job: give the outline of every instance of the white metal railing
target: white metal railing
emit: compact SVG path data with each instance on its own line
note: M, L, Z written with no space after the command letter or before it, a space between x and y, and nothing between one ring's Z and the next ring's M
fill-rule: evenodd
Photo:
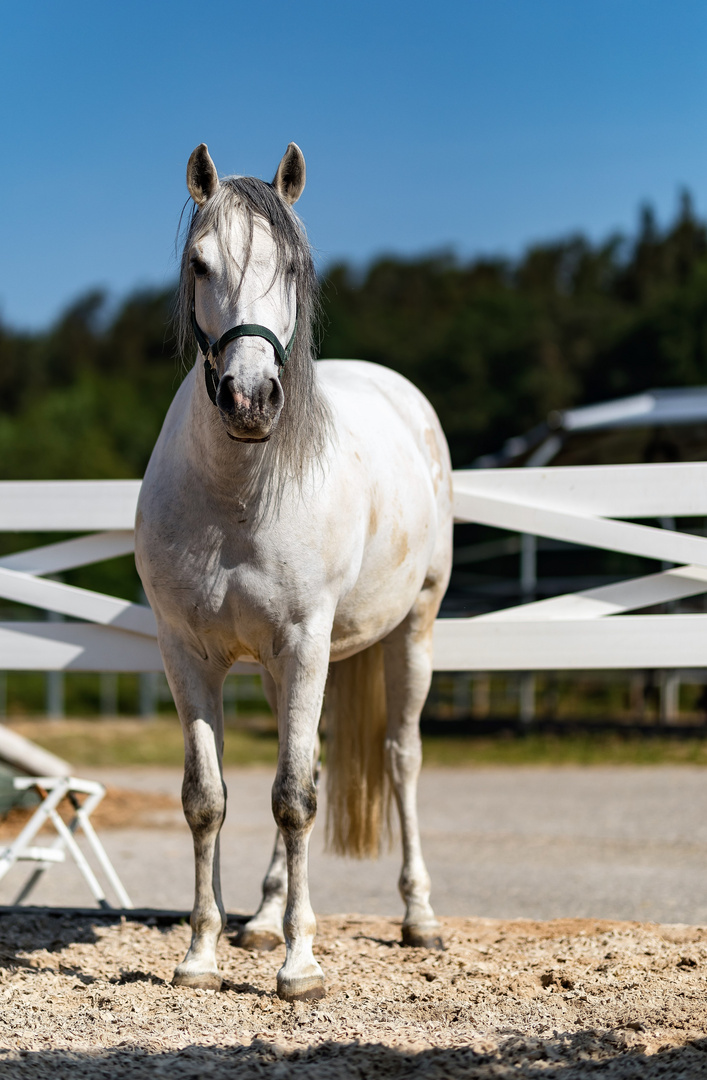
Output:
M454 474L455 519L468 521L677 564L673 569L614 584L473 617L438 620L435 630L435 669L462 671L707 667L707 614L636 615L629 612L707 592L707 538L634 523L630 519L707 517L707 463L459 471ZM139 481L0 482L0 532L88 532L83 536L0 558L0 597L74 618L71 622L0 622L0 670L161 672L154 617L148 607L51 580L45 576L131 552ZM253 671L250 665L238 664L233 671Z

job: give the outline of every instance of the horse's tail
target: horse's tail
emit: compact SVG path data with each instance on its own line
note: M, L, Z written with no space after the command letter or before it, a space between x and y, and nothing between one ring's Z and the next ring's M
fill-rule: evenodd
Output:
M327 845L330 851L360 858L377 857L380 851L382 826L388 832L390 796L384 758L386 719L385 679L382 644L376 644L349 658L331 665L325 698L327 789Z

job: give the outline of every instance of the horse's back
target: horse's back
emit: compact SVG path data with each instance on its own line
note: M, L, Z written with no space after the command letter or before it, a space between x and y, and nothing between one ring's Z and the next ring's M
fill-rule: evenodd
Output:
M319 383L329 393L343 392L348 395L364 394L370 403L377 397L388 402L406 423L429 422L439 425L436 415L427 398L405 377L393 369L372 362L353 359L325 359L317 362L316 367Z

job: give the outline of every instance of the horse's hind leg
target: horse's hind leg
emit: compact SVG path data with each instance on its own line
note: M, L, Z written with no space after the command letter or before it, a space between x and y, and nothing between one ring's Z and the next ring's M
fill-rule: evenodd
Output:
M225 815L226 791L222 776L223 728L222 697L224 672L193 660L185 649L172 650L162 641L162 651L169 682L182 725L185 751L185 766L182 790L183 810L192 832L195 858L195 901L191 917L192 939L186 958L176 967L172 985L208 989L219 989L222 981L216 961L216 944L225 925L225 913L221 895L219 860L219 834Z
M242 948L263 951L270 951L284 943L283 920L287 894L287 866L285 845L279 829L276 836L272 857L262 885L262 897L260 905L253 917L244 924L237 937L237 945Z
M260 905L253 917L242 927L237 937L237 945L242 948L263 951L269 951L284 943L283 920L287 894L287 869L285 845L278 829L270 863L262 885L262 897ZM262 673L262 686L267 701L275 717L278 715L276 685L271 675L265 669Z
M422 758L419 724L420 714L429 690L432 670L431 626L437 606L424 589L416 604L402 624L384 640L384 650L388 720L385 748L387 769L392 783L401 823L403 863L398 885L406 907L401 936L405 945L433 948L443 948L439 925L429 902L430 880L422 855L417 814L417 784Z
M256 913L242 928L237 937L237 943L239 947L261 951L270 951L284 943L283 920L287 896L287 866L286 851L282 834L278 828L271 860L262 885L262 897L260 905ZM263 672L262 679L264 693L273 713L277 718L277 702L276 687L274 681L268 672ZM320 769L320 744L318 736L315 741L315 748L313 764L313 773L316 785L318 781Z
M267 873L262 882L262 899L255 915L247 921L238 936L236 944L243 948L257 949L262 953L267 953L278 946L284 944L283 921L287 899L287 855L282 834L278 828L275 837L275 844ZM277 716L277 696L274 678L269 672L262 672L262 689L275 716ZM321 762L319 760L319 740L316 736L312 766L315 786L318 782Z

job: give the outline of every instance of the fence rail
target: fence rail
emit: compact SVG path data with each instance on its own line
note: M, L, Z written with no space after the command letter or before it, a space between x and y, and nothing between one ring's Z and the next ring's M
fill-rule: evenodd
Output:
M707 537L636 523L634 519L707 517L707 463L643 465L460 471L454 473L455 519L661 561L665 570L618 583L467 618L440 619L435 626L434 665L438 671L530 671L568 669L707 668L707 614L631 614L642 609L707 593ZM0 621L0 670L162 672L154 618L149 607L46 578L50 575L131 552L139 481L0 481L0 532L85 532L89 534L0 557L0 598L68 617L75 621ZM253 665L237 664L233 671L254 671Z

